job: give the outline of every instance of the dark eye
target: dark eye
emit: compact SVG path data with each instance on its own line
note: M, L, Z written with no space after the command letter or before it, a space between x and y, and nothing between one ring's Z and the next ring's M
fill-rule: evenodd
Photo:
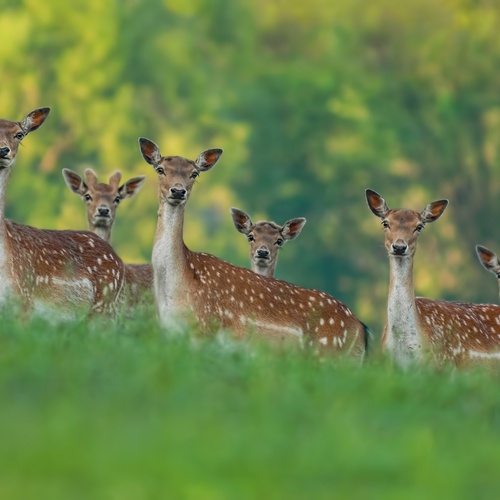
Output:
M15 138L19 140L22 140L24 138L24 134L23 132L19 132L15 134Z
M388 228L389 226L389 222L385 220L381 222L383 223L382 224L384 228Z
M91 201L92 199L91 195L89 194L85 194L84 197L85 201Z
M192 179L196 179L199 175L199 173L195 171L195 172L192 173L190 177Z
M415 229L415 231L420 232L424 227L424 225L423 224L419 224Z
M254 236L250 234L247 236L248 241L250 242L254 241Z
M165 172L163 168L161 167L157 167L156 170L159 175L165 175Z
M281 238L279 238L276 240L276 244L279 246L281 246L284 242L285 241Z
M118 196L114 199L114 203L117 204L119 204L121 202L122 198L119 196Z

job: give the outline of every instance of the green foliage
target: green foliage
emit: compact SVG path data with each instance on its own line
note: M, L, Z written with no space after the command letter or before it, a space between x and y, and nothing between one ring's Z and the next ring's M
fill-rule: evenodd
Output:
M207 147L222 147L226 152L216 169L202 177L189 203L185 236L189 246L248 267L246 243L235 232L228 212L233 204L253 216L281 222L304 215L309 221L299 239L283 250L277 274L279 278L332 293L352 307L377 333L382 328L387 289L387 265L376 220L369 213L363 195L368 186L380 192L391 205L421 209L428 201L448 197L451 207L439 225L423 234L416 264L417 293L431 297L477 301L496 301L496 282L479 265L472 249L478 243L500 250L491 222L498 218L500 124L498 2L455 0L411 0L399 3L388 0L289 1L126 0L44 1L4 2L0 27L2 82L0 93L3 118L18 119L35 107L50 105L53 111L43 128L25 140L7 192L7 214L18 221L44 227L84 227L83 209L65 188L60 171L64 166L81 172L88 165L104 177L117 167L129 176L145 173L149 179L141 194L121 207L113 244L126 260L149 260L156 221L156 178L138 154L137 137L146 135L159 144L164 153L194 157Z
M500 442L500 398L497 388L498 373L419 370L402 373L380 358L372 356L362 368L340 359L322 359L289 349L271 350L262 345L189 335L171 337L160 331L151 315L121 321L114 326L98 323L48 324L40 320L23 321L6 314L0 335L0 425L3 430L0 451L0 498L16 499L45 498L218 498L452 498L489 497L500 488L498 450Z

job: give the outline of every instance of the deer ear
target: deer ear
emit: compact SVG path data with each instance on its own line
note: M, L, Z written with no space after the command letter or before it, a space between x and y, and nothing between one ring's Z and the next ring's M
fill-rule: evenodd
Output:
M84 173L87 181L88 186L94 186L97 182L97 175L92 169L88 168L87 168Z
M427 205L420 215L423 223L428 223L433 222L439 218L442 215L448 204L448 200L438 200L440 201L433 202Z
M300 233L302 229L306 222L306 218L296 218L288 221L284 224L281 230L281 233L285 240L292 240L296 238Z
M146 162L153 166L155 166L159 164L161 160L161 156L159 148L154 142L146 138L141 137L139 140L139 144L142 155Z
M120 187L118 191L119 195L124 198L128 198L133 196L139 192L145 181L146 177L144 176L139 176L129 180Z
M25 135L35 130L41 126L50 112L50 108L46 107L36 109L27 114L25 118L20 122L21 127Z
M371 211L377 216L381 218L386 218L389 209L384 199L376 192L370 189L366 189L365 194L366 192L366 197L368 205Z
M202 152L195 161L197 168L202 171L206 171L212 168L216 164L223 152L223 149L214 148L216 149L210 149Z
M236 208L232 207L230 210L234 225L239 232L243 234L248 235L249 232L253 224L249 216L244 212Z
M65 181L68 187L75 193L82 196L89 189L83 180L78 174L67 168L63 168L62 173Z
M480 261L487 270L495 273L496 275L500 270L500 263L495 253L485 247L480 245L476 245L476 252Z

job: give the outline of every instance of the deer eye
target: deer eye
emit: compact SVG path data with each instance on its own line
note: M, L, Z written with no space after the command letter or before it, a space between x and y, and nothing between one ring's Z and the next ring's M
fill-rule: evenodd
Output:
M279 238L276 240L276 244L279 246L281 246L284 242L285 241L281 238Z
M16 133L14 137L19 140L22 140L24 138L24 134L23 132L20 132Z
M389 228L389 222L387 220L383 220L382 223L383 227L385 228Z
M159 175L165 175L165 170L161 167L157 167L156 170Z
M85 201L91 201L92 199L91 195L89 194L85 194L84 197Z
M424 225L423 224L419 224L415 229L416 232L420 232L424 227Z
M196 171L194 171L190 176L191 179L196 179L199 175L200 174Z
M119 196L118 196L114 199L114 203L118 205L122 200L123 199Z
M250 234L247 236L248 241L250 242L254 241L254 236Z

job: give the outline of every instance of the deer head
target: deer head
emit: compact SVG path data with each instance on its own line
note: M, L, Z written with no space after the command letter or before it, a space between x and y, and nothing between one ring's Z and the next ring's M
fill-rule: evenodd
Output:
M285 243L294 239L299 235L306 222L306 218L299 218L291 219L281 226L271 221L259 221L254 224L246 213L238 209L233 207L231 211L233 222L237 230L246 236L250 244L250 258L252 270L257 273L271 278L274 274L277 263L279 249L283 247Z
M87 216L88 228L109 242L111 235L111 231L115 220L117 207L124 199L132 197L138 193L145 181L145 176L134 177L120 186L121 172L117 171L111 175L107 184L98 182L96 173L91 169L85 169L85 181L75 172L69 169L63 168L62 173L66 183L72 192L80 196L86 205L87 209Z
M210 149L202 152L197 159L193 161L179 156L171 156L163 157L157 145L148 139L140 137L139 141L141 153L146 162L152 165L158 175L159 181L159 185L160 201L167 203L172 206L184 205L188 199L195 181L201 172L209 171L217 162L222 154L223 149Z
M389 209L384 199L377 193L370 189L366 189L366 196L368 205L372 213L381 219L385 235L385 246L390 256L405 257L413 257L416 249L418 236L426 224L435 221L442 215L448 204L448 200L440 200L429 204L420 212L407 209L401 209L393 210Z
M0 169L7 169L12 167L16 157L19 145L24 137L41 126L50 112L50 108L46 107L33 110L27 114L25 118L19 122L13 122L8 120L0 119Z

